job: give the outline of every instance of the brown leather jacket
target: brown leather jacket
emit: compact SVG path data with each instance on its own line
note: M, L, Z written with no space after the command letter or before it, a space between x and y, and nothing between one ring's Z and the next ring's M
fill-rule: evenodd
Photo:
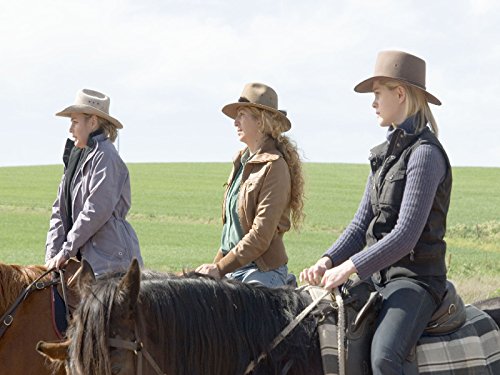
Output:
M273 139L268 139L257 153L244 167L238 199L238 214L241 226L245 234L238 244L224 256L220 248L214 260L222 276L254 261L261 271L268 271L279 267L287 263L288 259L283 241L283 234L290 229L290 208L291 180L288 166L281 153L277 150ZM222 213L223 224L225 221L225 210L226 196L236 173L241 165L241 157L245 150L238 153L233 161L233 168L229 178L223 202Z

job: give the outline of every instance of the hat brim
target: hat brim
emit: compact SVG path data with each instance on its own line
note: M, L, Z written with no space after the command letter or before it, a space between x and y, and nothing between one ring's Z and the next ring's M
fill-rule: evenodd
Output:
M81 105L75 104L77 105L72 105L59 112L55 114L56 116L67 117L71 117L71 113L81 113L93 115L96 115L103 118L107 120L114 125L119 129L123 129L123 125L119 121L108 114L104 112L99 110L94 107L86 105Z
M367 79L361 82L354 87L354 91L361 93L366 93L373 92L373 84L375 80L386 79L395 80L414 87L424 92L425 95L428 102L439 106L442 104L440 100L431 94L420 86L406 80L387 76L376 76Z
M230 118L235 119L237 115L238 109L242 107L254 107L266 110L277 114L281 116L284 121L285 127L284 131L287 131L291 129L291 123L287 116L281 111L274 108L256 103L246 102L237 102L226 105L222 108L222 112Z

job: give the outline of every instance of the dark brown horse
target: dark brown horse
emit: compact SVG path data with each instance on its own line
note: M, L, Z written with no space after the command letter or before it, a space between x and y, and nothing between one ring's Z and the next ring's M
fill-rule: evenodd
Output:
M51 301L51 293L50 288L44 288L32 292L26 299L19 304L11 324L7 327L0 321L0 325L4 326L5 331L0 340L0 365L2 374L51 374L44 360L35 350L36 345L39 340L60 340L52 322ZM28 266L8 265L0 263L0 316L2 316L13 303L24 289L47 270L44 266ZM41 282L48 282L50 277L48 274ZM64 374L64 368L56 374Z
M56 345L48 350L68 350L67 371L71 374L100 374L104 375L139 374L214 375L243 375L247 373L248 365L264 353L264 359L251 371L253 375L262 374L323 374L317 331L317 319L314 315L308 316L275 348L271 350L269 345L288 323L294 319L311 301L291 288L273 289L228 281L217 281L204 277L179 277L147 271L141 272L135 260L124 276L94 281L92 270L85 261L79 281L82 301L74 315L73 322L68 332L69 341ZM494 371L500 370L500 357L494 363ZM488 321L492 320L475 308L477 320L481 313ZM48 346L41 344L40 348L45 350ZM453 372L438 372L445 375Z
M234 282L220 282L204 277L179 277L151 272L141 273L135 261L123 279L117 278L96 281L87 294L83 295L82 303L75 314L73 326L68 333L70 339L70 372L76 374L135 374L139 364L133 350L108 346L115 340L131 343L141 341L144 349L149 352L155 364L166 374L213 375L226 375L243 374L251 361L267 350L269 344L288 322L301 312L307 305L293 290L261 288ZM262 363L258 365L253 374L281 374L281 369L289 368L288 374L323 374L315 330L316 322L309 316L286 340L286 344L269 353ZM144 359L142 374L154 374L153 366ZM92 271L84 272L91 278ZM81 282L87 286L89 280Z

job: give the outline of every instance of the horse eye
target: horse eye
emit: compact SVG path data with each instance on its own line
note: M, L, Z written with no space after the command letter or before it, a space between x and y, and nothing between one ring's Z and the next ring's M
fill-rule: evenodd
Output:
M111 370L112 370L112 375L114 375L118 374L121 370L121 366L113 366Z

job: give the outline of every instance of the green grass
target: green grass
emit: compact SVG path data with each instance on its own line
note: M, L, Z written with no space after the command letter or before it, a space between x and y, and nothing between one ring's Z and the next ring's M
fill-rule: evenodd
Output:
M129 219L138 234L146 267L164 271L176 271L193 268L203 262L211 262L219 245L221 226L221 200L230 167L230 163L161 163L157 164L130 164L133 203ZM500 295L500 221L498 212L500 208L500 168L454 168L454 183L450 211L448 217L448 249L449 277L455 281L466 301L470 301ZM358 206L369 170L367 165L306 163L305 167L307 200L305 206L306 220L301 232L289 232L284 238L290 258L289 269L297 274L305 267L311 265L335 240L352 218ZM44 260L44 247L51 206L55 198L62 171L61 166L37 166L33 167L0 167L0 261L4 263L41 264Z

